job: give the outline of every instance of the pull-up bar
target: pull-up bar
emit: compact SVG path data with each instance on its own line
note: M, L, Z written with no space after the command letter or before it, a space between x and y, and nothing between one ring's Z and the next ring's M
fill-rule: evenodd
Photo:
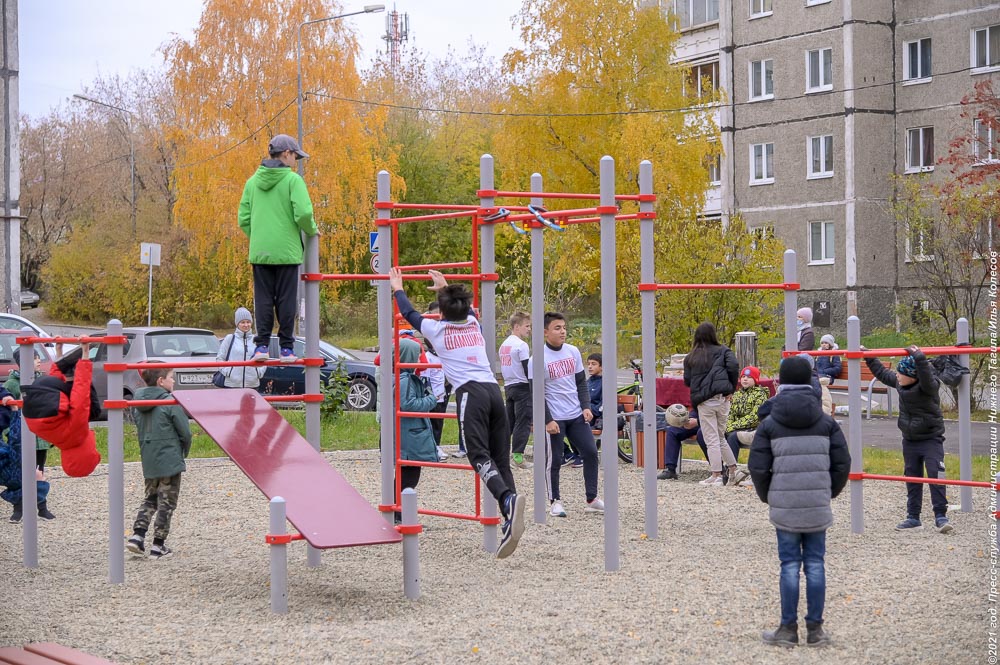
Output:
M31 344L81 344L85 343L92 344L125 345L127 341L125 336L92 336L70 337L50 337L28 336L21 336L15 338L16 343L20 345Z
M121 409L139 406L164 406L177 405L180 403L174 398L157 400L105 400L103 404L106 409ZM320 403L324 401L324 396L316 394L306 394L302 395L292 395L262 396L265 401L273 403L314 402Z
M638 287L639 292L668 290L773 290L796 291L800 289L800 283L762 284L674 284L640 283Z
M291 362L276 359L264 361L223 361L193 362L189 361L169 362L120 363L106 362L103 368L108 372L123 372L127 370L158 369L185 369L208 368L268 366L282 366L299 365L309 367L324 367L325 361L321 358L302 358Z
M390 275L384 274L338 274L302 273L302 281L306 282L315 281L330 281L334 280L359 281L388 281ZM448 281L498 281L499 277L497 273L476 273L471 274L453 274L443 275ZM403 274L401 278L408 281L427 281L431 278L426 275L409 275Z
M478 190L476 195L482 198L515 197L524 198L554 198L569 199L592 200L600 200L601 194L573 193L530 192L488 190ZM617 201L655 202L657 197L652 194L640 194L636 195L618 194L613 197Z
M849 358L901 357L911 355L907 348L885 348L883 349L869 349L864 351L826 350L800 351L786 351L782 352L783 358L804 353L813 357L830 356L842 356ZM940 347L919 347L925 355L933 356L948 355L985 354L993 351L988 347L954 346L944 346Z
M948 479L943 479L932 477L915 477L862 473L849 473L849 480L870 480L893 481L920 484L935 485L968 487L985 488L991 488L996 491L1000 491L1000 484L980 481Z

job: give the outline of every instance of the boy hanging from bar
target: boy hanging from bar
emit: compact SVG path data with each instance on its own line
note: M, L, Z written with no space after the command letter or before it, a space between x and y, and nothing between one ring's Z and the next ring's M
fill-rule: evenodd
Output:
M510 440L505 403L491 368L479 321L471 314L473 294L462 285L449 285L441 273L434 270L427 272L433 283L428 289L437 292L441 321L425 318L414 309L403 290L402 271L397 267L391 267L389 274L389 283L401 315L432 344L437 351L446 377L454 388L461 439L465 444L470 462L500 506L504 521L501 528L501 540L495 556L500 559L510 556L516 548L524 530L525 497L517 493L510 465Z

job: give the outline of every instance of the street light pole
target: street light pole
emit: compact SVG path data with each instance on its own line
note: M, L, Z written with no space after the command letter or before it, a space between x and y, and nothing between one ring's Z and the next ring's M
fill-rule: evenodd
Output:
M74 98L122 112L125 122L127 135L129 142L129 157L131 181L131 199L130 216L133 238L137 237L136 184L136 170L134 144L131 120L132 112L125 108L117 106L80 94L73 94Z

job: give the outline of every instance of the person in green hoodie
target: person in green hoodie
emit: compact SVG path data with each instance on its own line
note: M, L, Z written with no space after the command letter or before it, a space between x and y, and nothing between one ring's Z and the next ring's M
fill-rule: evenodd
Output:
M256 328L254 361L266 361L269 355L269 343L277 311L280 352L279 359L288 363L296 360L293 350L297 286L299 281L298 270L303 261L303 245L300 232L312 237L319 233L313 215L313 207L303 178L291 168L297 160L309 157L291 136L280 134L272 138L268 147L269 155L245 184L239 207L238 219L239 227L249 238L249 260L253 269Z
M176 507L180 489L181 475L186 469L184 459L190 451L192 438L187 415L178 405L133 406L133 415L137 428L144 481L145 497L134 523L132 536L127 540L126 548L134 554L145 555L145 537L151 522L154 526L153 543L148 556L155 558L167 557L173 552L164 544L170 529L171 516ZM136 391L135 400L169 400L174 384L174 371L167 368L146 368L140 373L146 386Z
M42 474L42 480L44 480L44 473L48 450L52 447L50 443L36 436L36 465L38 469ZM19 400L22 398L20 386L20 374L19 370L12 370L7 380L3 386L11 395L15 399ZM36 354L34 358L34 378L36 379L42 376L41 367L41 358ZM13 354L13 358L15 365L20 366L20 349L16 349Z

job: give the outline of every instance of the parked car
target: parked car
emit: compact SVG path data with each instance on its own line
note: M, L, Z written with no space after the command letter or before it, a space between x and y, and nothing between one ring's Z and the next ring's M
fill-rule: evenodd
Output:
M13 358L13 354L19 347L15 339L23 333L18 329L2 329L6 326L0 326L0 386L7 380L11 371L18 369ZM41 354L42 362L41 372L47 373L53 360L53 351L45 345L36 345L36 351Z
M123 359L128 363L154 361L169 362L214 361L219 349L219 341L212 331L192 328L131 327L122 329L126 340ZM175 369L175 390L212 388L212 377L216 368ZM106 400L108 395L107 374L103 367L108 358L108 345L101 344L90 346L90 358L94 361L93 382L100 400ZM125 399L130 399L144 384L137 370L127 370L123 376ZM93 336L106 336L108 331L101 331Z
M39 306L40 298L38 294L29 290L22 290L20 293L20 300L21 308L24 309L33 308Z
M375 367L373 363L361 360L349 352L321 340L319 344L320 355L324 358L325 364L320 368L322 384L327 383L341 361L349 379L346 409L357 411L374 411L376 402L377 390ZM285 395L305 394L305 367L300 365L285 365L283 366L268 366L258 389L262 394ZM296 337L293 349L296 356L302 358L306 356L304 338ZM279 352L278 336L272 336L270 344L270 356L277 359Z

